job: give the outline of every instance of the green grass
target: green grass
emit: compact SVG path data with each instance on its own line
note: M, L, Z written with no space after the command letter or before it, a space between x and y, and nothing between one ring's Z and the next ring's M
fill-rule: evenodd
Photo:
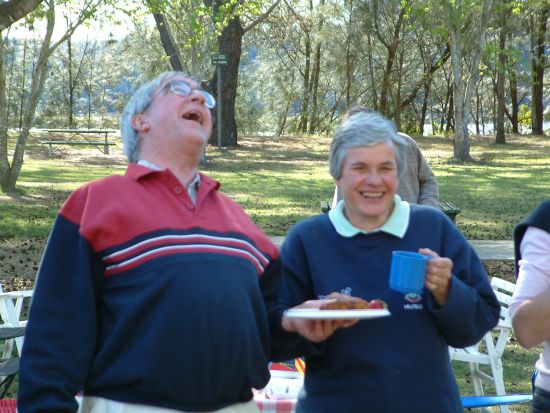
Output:
M544 199L550 198L550 138L546 137L508 137L507 145L495 145L492 138L472 138L471 154L475 160L472 164L452 161L452 142L449 138L435 137L421 137L417 139L440 184L440 198L463 208L457 219L457 225L469 239L510 239L514 225ZM327 157L331 137L303 137L261 138L240 138L240 148L230 150L219 150L213 146L207 148L207 163L201 170L222 182L221 190L240 203L256 223L269 235L284 235L294 223L306 217L320 213L320 201L332 199L334 185L328 172ZM113 150L111 155L104 155L92 148L62 150L59 156L47 157L47 148L34 144L31 140L15 195L0 194L0 237L20 239L47 237L57 210L70 192L85 182L115 173L124 174L125 162L120 155L120 147ZM530 377L540 348L524 350L512 338L504 353L505 383L508 392L526 393L530 391ZM466 363L453 362L462 394L474 394ZM511 412L528 412L528 406L513 406Z
M422 137L417 139L439 182L441 200L449 201L463 209L457 218L457 225L469 239L510 239L514 225L541 201L550 197L550 138L546 137L508 137L507 145L497 145L489 138L472 138L471 154L476 161L472 163L457 163L452 160L452 142L449 138L435 137ZM255 222L269 235L284 235L295 222L320 212L320 201L332 198L334 186L328 171L327 160L330 137L305 137L261 138L241 138L239 149L223 150L208 146L206 166L201 169L222 182L222 190L242 205ZM106 156L91 148L68 152L56 157L45 156L46 149L31 144L18 183L18 193L14 196L0 196L0 234L5 237L25 238L31 236L46 237L57 209L72 190L87 181L114 173L123 173L126 164L120 157ZM76 157L68 154L86 154ZM112 152L121 152L119 147Z
M417 139L440 184L440 199L454 203L463 210L457 218L458 225L469 239L510 239L514 225L541 201L550 196L550 139L538 137L509 138L510 143L506 145L495 145L490 140L473 138L472 155L475 159L474 163L463 164L452 161L452 141L447 138L430 138L426 137ZM290 226L299 219L319 213L321 199L332 199L333 185L327 166L327 154L331 138L315 137L273 139L259 138L242 141L242 146L238 150L226 151L210 150L208 166L203 169L222 181L222 189L240 203L259 225L270 235L284 235Z

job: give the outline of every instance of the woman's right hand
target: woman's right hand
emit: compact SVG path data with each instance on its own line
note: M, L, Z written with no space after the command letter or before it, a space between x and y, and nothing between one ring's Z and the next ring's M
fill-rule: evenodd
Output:
M347 328L357 323L358 319L321 319L290 318L283 315L282 322L283 329L288 332L296 332L312 342L319 342L325 340L339 328ZM309 300L297 306L293 307L294 309L315 308L319 308L324 304L330 303L341 296L348 297L344 295L333 292L327 299L317 300Z

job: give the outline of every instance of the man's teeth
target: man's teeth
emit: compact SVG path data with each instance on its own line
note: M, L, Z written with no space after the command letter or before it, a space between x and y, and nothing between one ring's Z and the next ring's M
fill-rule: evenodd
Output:
M183 119L184 118L188 120L192 120L200 122L202 122L202 117L200 113L193 111L192 111L183 115Z
M383 196L383 192L363 192L360 194L364 197L369 198L379 198Z

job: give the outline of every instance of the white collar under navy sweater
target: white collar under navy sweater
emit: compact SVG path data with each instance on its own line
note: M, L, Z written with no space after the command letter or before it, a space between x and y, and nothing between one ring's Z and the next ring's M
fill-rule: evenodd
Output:
M386 222L379 228L371 232L383 231L401 238L405 235L407 229L409 224L410 214L410 206L408 202L404 201L396 194L394 197L394 209ZM344 237L352 237L359 233L367 234L369 232L357 228L349 222L344 213L344 200L341 200L329 213L329 217L338 234Z
M198 190L200 183L200 174L196 173L195 177L187 187L188 194L192 201L196 207L196 202L197 198ZM138 164L154 170L159 171L163 169L153 163L146 160L141 159L136 163Z

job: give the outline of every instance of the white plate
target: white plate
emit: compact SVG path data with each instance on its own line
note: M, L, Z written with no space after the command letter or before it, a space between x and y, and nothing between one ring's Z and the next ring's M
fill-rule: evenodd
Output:
M366 319L383 317L391 315L388 309L361 309L339 310L302 309L289 309L284 315L290 318L319 319Z

